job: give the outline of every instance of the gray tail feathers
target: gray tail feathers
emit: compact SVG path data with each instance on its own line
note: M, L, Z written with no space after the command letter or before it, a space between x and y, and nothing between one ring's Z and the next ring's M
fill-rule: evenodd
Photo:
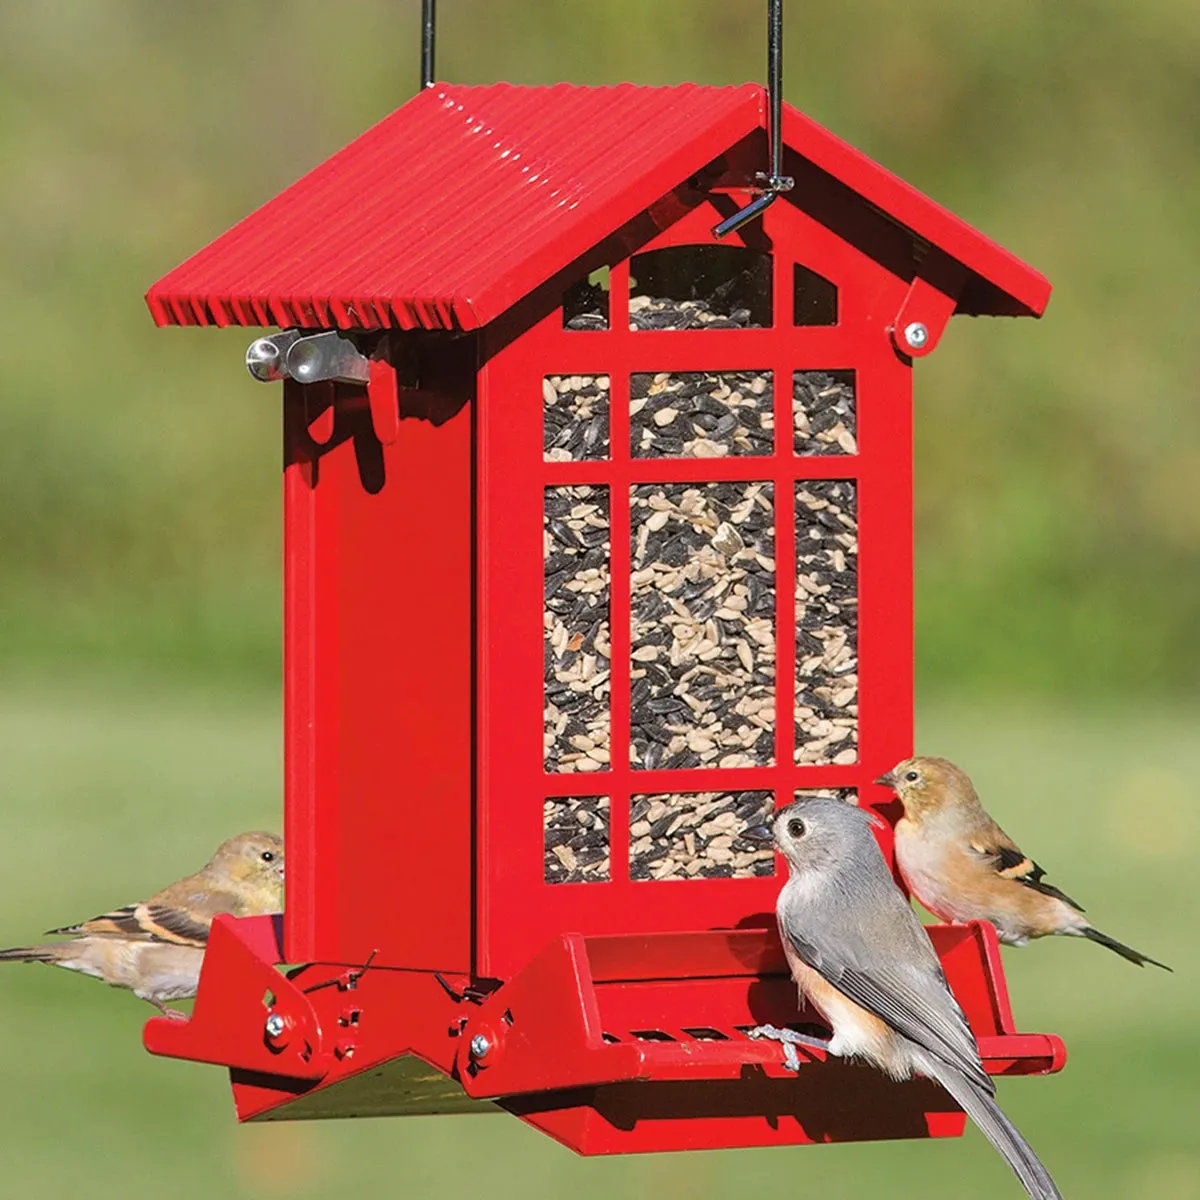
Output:
M942 1063L936 1063L930 1072L963 1109L1008 1164L1033 1200L1062 1200L1061 1194L1044 1166L1016 1128L1000 1109L993 1097L958 1071Z
M1148 963L1169 971L1173 971L1170 967L1145 955L1089 926L1080 930L1083 936L1113 951L1134 964L1142 966Z

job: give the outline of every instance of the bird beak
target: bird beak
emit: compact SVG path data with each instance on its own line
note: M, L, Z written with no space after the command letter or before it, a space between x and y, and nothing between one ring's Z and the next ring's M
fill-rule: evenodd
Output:
M772 830L767 824L760 824L746 829L739 836L744 840L766 844L772 843L774 839Z
M883 786L896 791L896 785L893 773L889 771L876 778L873 782L877 785Z

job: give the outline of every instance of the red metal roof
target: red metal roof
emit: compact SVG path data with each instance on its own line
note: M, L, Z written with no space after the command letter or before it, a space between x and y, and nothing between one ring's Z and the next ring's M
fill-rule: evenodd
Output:
M156 323L468 329L482 326L748 133L765 125L766 99L761 86L585 87L461 86L438 84L421 93L162 278L146 295ZM962 263L978 278L973 312L1041 314L1051 289L1043 277L965 223L794 109L785 109L784 138L790 147Z

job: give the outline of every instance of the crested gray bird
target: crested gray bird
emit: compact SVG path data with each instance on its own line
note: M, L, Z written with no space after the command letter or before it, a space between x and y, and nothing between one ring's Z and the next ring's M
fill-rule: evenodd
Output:
M0 950L0 961L43 962L96 977L115 987L126 988L170 1017L183 1016L166 1007L166 1002L195 996L212 920L220 912L242 917L280 912L283 902L284 852L282 839L273 833L249 832L227 839L201 871L168 886L145 901L116 909L81 923L48 931L47 936L68 935L67 941Z
M1035 1200L1061 1200L1061 1195L1045 1167L996 1103L994 1083L986 1073L963 1012L950 991L933 946L907 900L896 886L870 827L869 813L832 799L809 798L778 811L770 827L754 831L761 840L769 836L788 862L789 875L776 904L780 936L791 972L800 992L829 1023L834 1036L826 1043L765 1025L757 1035L808 1045L820 1045L831 1055L861 1058L898 1081L919 1073L938 1082L973 1120Z

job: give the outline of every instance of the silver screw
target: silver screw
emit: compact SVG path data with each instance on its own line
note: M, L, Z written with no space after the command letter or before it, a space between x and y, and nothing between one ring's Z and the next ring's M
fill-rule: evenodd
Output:
M907 343L914 349L920 349L928 342L929 334L926 325L920 322L913 322L905 327L904 336Z
M472 1057L477 1060L482 1059L487 1056L491 1049L491 1041L483 1034L477 1034L472 1037L469 1046L470 1052Z
M267 1018L265 1022L265 1030L268 1037L275 1039L279 1038L284 1032L286 1028L286 1023L284 1017L277 1013L272 1013Z

